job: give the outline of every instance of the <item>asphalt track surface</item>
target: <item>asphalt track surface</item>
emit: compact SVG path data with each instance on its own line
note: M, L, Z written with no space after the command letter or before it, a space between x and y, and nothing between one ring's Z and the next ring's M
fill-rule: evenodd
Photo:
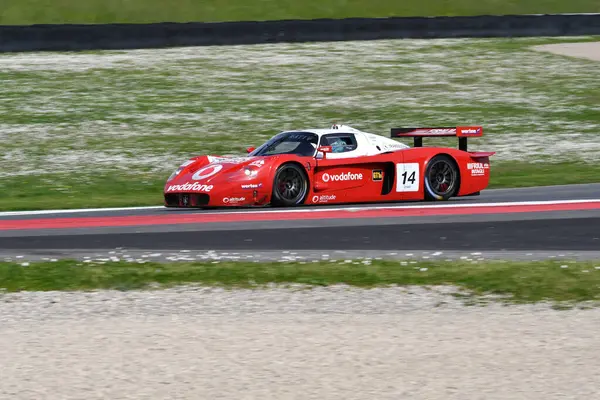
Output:
M136 252L151 251L235 251L241 254L272 254L276 252L299 251L303 253L340 251L352 254L401 251L434 252L487 252L516 255L533 251L537 254L561 253L598 255L600 251L600 203L590 202L600 198L600 184L488 190L476 197L456 199L441 205L455 207L437 215L431 213L431 207L438 207L440 203L400 203L369 205L303 207L292 211L268 209L224 210L188 210L157 208L30 213L0 213L0 257L8 258L16 255L69 257L120 249ZM568 201L580 200L589 202L569 206L565 209L532 210L524 209L519 212L507 212L501 205L510 203ZM81 221L93 221L87 225Z

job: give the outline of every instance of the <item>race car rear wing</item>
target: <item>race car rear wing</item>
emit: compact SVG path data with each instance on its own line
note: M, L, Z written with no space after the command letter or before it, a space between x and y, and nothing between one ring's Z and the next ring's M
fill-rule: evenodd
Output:
M483 126L464 126L460 127L450 127L428 128L391 128L391 138L414 137L414 147L423 147L423 137L458 137L459 141L459 150L467 151L467 139L470 137L481 137L483 134Z

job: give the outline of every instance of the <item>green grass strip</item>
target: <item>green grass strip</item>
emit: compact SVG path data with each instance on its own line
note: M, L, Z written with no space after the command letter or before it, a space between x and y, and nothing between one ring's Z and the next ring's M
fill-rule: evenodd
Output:
M518 14L600 12L600 3L596 0L452 0L411 1L373 0L366 2L362 0L249 0L175 0L169 1L159 0L2 0L2 9L0 13L0 24L65 23L137 23L171 21L175 22L296 19L363 17L484 15L495 14Z
M600 263L555 261L532 262L484 261L396 261L376 260L294 263L200 262L154 263L109 262L105 263L66 260L62 261L18 264L14 263L0 263L0 288L8 292L29 291L114 289L121 290L144 289L157 284L163 287L187 284L196 284L234 288L239 287L256 287L271 283L280 284L301 284L322 286L342 284L365 288L388 285L455 285L477 294L510 295L509 302L526 303L544 301L567 302L595 301L600 299Z

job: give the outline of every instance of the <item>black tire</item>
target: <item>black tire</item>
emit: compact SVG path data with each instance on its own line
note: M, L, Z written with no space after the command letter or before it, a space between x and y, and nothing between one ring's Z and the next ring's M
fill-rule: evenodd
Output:
M460 174L457 165L453 159L446 155L437 155L430 160L426 168L424 179L425 199L432 201L446 201L455 195L458 191L460 183Z
M303 204L309 191L308 180L304 170L299 166L292 163L288 163L279 167L274 178L271 204L274 206L281 206L288 207Z

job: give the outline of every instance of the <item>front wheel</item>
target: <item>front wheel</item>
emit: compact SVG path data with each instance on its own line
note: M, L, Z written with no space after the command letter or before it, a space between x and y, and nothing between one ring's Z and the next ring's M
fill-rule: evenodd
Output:
M427 166L424 178L425 188L425 200L447 200L457 193L459 185L460 174L456 164L451 157L444 155L438 155L431 159Z
M273 186L272 199L271 203L275 206L292 206L302 204L304 201L308 192L308 180L305 173L302 168L295 164L285 164L280 166L275 175Z

